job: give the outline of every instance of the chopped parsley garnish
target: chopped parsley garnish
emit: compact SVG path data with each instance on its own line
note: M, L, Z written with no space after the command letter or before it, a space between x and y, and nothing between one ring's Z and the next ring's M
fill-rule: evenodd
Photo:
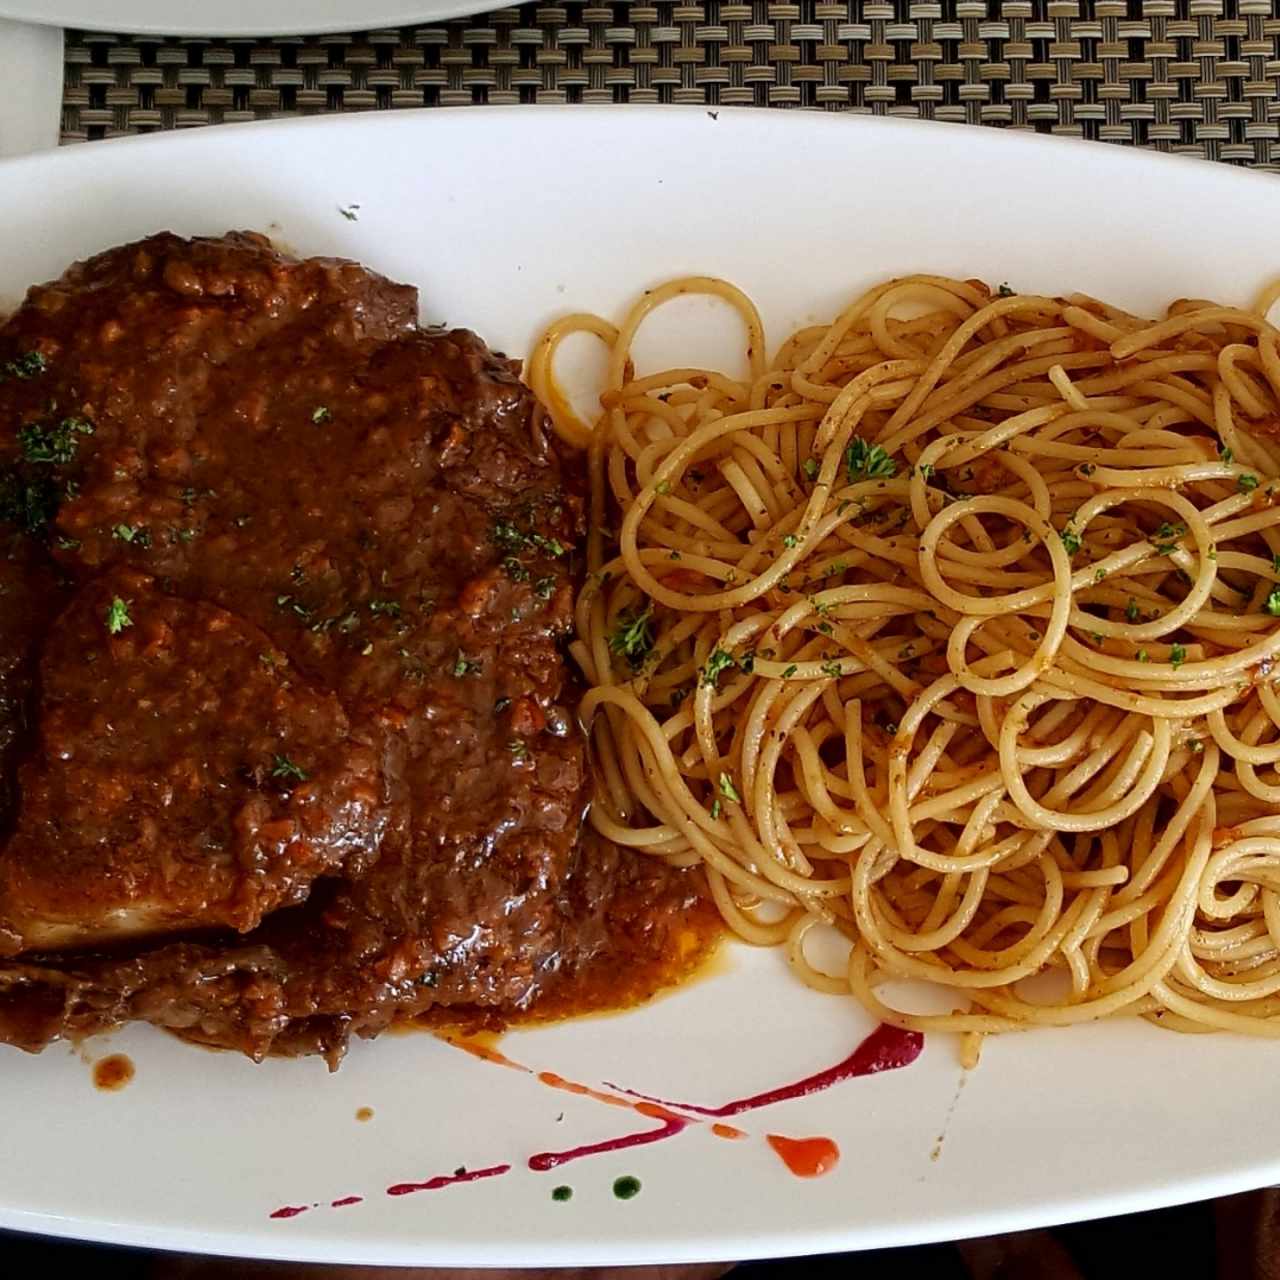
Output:
M529 541L536 547L552 557L557 558L564 556L568 550L558 539L545 537L535 532L529 535Z
M31 423L19 429L17 436L25 461L35 464L62 465L71 462L76 455L80 436L93 435L95 426L85 420L73 417L63 419L59 422Z
M305 771L286 756L278 754L273 757L273 766L271 770L271 777L294 780L300 782L306 782L309 776Z
M457 655L452 670L453 677L460 678L474 672L479 672L482 664L469 660L460 650Z
M713 820L718 820L720 816L722 807L720 798L716 796L710 808L710 815Z
M931 464L920 464L918 468L919 473L923 479L927 481L933 477L935 467Z
M842 674L842 669L840 663L835 661L822 662L821 669L824 674L833 678L839 678Z
M614 628L607 641L611 652L626 658L633 671L641 665L652 649L654 640L652 629L652 607L647 605L643 611L625 610L619 614Z
M145 526L134 526L123 524L118 524L111 529L113 538L132 544L144 549L151 546L151 533Z
M999 284L997 291L997 296L1004 298L1014 296L1014 291L1007 282Z
M47 367L47 361L39 351L30 351L0 365L0 379L13 378L24 380L33 378L43 373Z
M1145 663L1149 662L1149 655L1146 649L1139 649L1136 655L1137 661L1141 663Z
M509 520L497 520L491 530L491 539L500 549L511 555L534 547L555 558L565 555L568 549L555 538L545 536L535 532L525 532Z
M332 418L332 414L330 410L327 406L321 405L314 410L311 416L311 421L317 425L329 422Z
M1171 646L1169 660L1174 670L1179 668L1186 660L1186 648L1181 644L1176 643Z
M741 798L729 774L723 771L719 774L718 783L718 790L723 797L735 803L741 803Z
M1172 524L1163 521L1152 536L1154 548L1160 555L1167 555L1176 549L1176 541L1187 534L1187 527L1184 523Z
M1107 570L1100 568L1095 570L1094 579L1095 583L1101 583L1107 578Z
M368 602L369 611L376 616L385 616L398 619L402 613L402 607L399 602L391 599L373 599Z
M1245 473L1237 476L1237 486L1240 492L1250 492L1254 490L1258 487L1259 481L1257 476L1249 473Z
M554 595L557 585L557 579L552 576L546 576L538 579L534 584L533 589L536 596L543 600L548 600Z
M114 597L105 615L105 621L108 632L114 636L134 624L128 610L128 603L120 597Z
M655 485L655 493L660 496L667 496L671 491L671 486L669 482L664 480L659 482Z
M1125 608L1125 617L1129 623L1136 623L1139 619L1139 609L1136 600L1130 596Z
M810 480L815 480L820 470L820 463L816 458L808 457L802 464L802 469L806 477Z
M1068 526L1060 535L1063 546L1069 556L1072 556L1078 552L1082 544L1080 536Z
M734 666L734 658L724 650L717 648L709 655L701 674L700 683L718 689L718 683L721 673Z
M1265 603L1265 611L1270 615L1280 617L1280 585L1271 591L1268 596Z
M756 654L755 650L749 650L738 659L738 667L745 673L749 674L753 671Z
M795 675L798 669L795 664L788 665L782 673L782 678L786 679Z
M1225 464L1230 465L1234 460L1233 450L1226 446L1220 446L1218 453L1219 459Z
M890 478L896 475L896 464L889 454L878 444L874 445L859 437L854 439L845 451L847 477L850 483L861 478Z
M783 546L788 549L793 549L799 544L799 540L795 534L786 534L782 539Z

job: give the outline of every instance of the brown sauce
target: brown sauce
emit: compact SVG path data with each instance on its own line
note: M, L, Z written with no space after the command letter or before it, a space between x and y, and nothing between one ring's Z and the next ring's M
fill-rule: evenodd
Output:
M102 1091L114 1092L123 1089L135 1078L135 1067L131 1059L125 1054L112 1054L94 1064L93 1077L95 1087Z
M188 241L166 234L104 253L34 290L0 331L0 1040L28 1049L139 1019L247 1055L322 1053L336 1066L352 1034L370 1038L402 1019L478 1029L632 1006L697 970L720 931L699 877L583 834L591 765L572 711L580 692L564 655L583 538L583 458L560 450L515 366L468 332L420 328L416 292L345 261L291 259L252 234Z

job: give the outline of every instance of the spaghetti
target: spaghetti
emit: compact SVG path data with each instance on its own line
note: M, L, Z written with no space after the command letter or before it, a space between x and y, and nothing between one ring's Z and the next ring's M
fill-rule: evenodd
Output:
M619 327L593 316L570 316L542 337L528 371L562 437L589 448L592 514L588 580L577 602L574 653L591 687L582 704L598 768L591 822L607 838L678 865L700 865L727 925L749 943L783 945L792 967L812 988L853 994L881 1020L904 1028L964 1031L970 1061L982 1034L1136 1013L1177 1029L1280 1035L1280 526L1280 334L1264 318L1277 290L1248 310L1183 299L1155 323L1082 295L1054 298L991 291L982 283L916 275L871 288L829 325L799 330L768 361L762 324L750 299L723 281L689 277L648 292ZM747 330L747 378L691 368L637 375L630 352L639 325L672 297L709 293L735 308ZM559 343L578 332L594 334L610 352L602 418L592 427L577 417L552 374ZM890 1005L886 979L920 979L951 991L951 1013L912 1014ZM839 930L849 945L844 972L820 969L806 944L815 927Z

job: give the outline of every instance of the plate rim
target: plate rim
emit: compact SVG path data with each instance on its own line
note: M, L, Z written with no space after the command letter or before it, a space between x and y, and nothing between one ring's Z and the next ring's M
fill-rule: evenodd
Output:
M1089 1193L1040 1199L1035 1204L989 1210L978 1222L970 1211L949 1209L940 1216L919 1216L909 1223L832 1225L823 1229L738 1235L728 1243L722 1235L683 1238L675 1244L623 1259L630 1263L663 1263L793 1256L949 1240L1133 1212L1246 1190L1280 1180L1280 1154L1267 1161L1256 1161L1246 1167L1178 1178L1173 1189L1154 1181L1124 1192ZM432 1265L510 1265L526 1260L535 1246L539 1265L621 1265L618 1251L593 1253L597 1246L542 1237L490 1242L483 1250L449 1241L353 1238L335 1227L292 1238L249 1224L213 1237L199 1229L10 1209L0 1203L0 1227L55 1237L235 1256L317 1261L335 1255L353 1263L423 1263L425 1244ZM242 127L282 135L296 130L363 131L370 129L475 129L480 122L518 115L525 118L603 118L615 108L605 105L487 106L477 111L443 112L426 107L381 114L335 115L251 122ZM996 136L975 138L969 128L967 145L976 150L1071 147L1078 159L1090 145L1094 163L1163 174L1186 170L1186 160L1198 160L1202 177L1220 192L1220 183L1267 182L1279 194L1274 176L1192 157L1087 144L1079 139L1027 132L983 130ZM802 133L843 128L862 129L894 141L935 135L941 122L858 116L851 113L770 112L764 119L758 107L716 109L719 122L752 122ZM241 133L202 129L188 133L170 132L112 140L111 147L73 148L13 159L0 164L0 176L16 176L22 167L98 164L121 148L238 148ZM645 105L627 110L625 120L687 120L709 114L705 107Z
M87 0L51 0L47 5L30 0L31 9L20 0L0 0L0 18L73 30L133 36L197 38L279 38L302 35L319 35L379 31L407 26L433 25L490 10L485 0L420 0L415 4L405 0L378 0L371 17L354 11L349 17L307 21L304 17L289 19L285 26L254 19L227 26L201 19L178 20L164 15L162 3L146 1L155 12L155 19L121 22L88 7ZM432 11L424 15L422 9L428 5Z

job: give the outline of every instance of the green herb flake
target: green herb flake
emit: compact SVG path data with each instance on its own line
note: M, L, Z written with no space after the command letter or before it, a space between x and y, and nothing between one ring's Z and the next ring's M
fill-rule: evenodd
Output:
M1267 613L1273 616L1280 617L1280 585L1271 591L1267 597L1264 608Z
M25 460L31 464L60 465L68 464L75 458L80 437L94 434L95 427L85 420L72 417L63 419L59 423L46 422L29 424L19 429L17 438Z
M1141 663L1148 663L1150 660L1147 650L1145 649L1139 649L1136 655L1137 661Z
M128 603L120 597L114 597L105 615L105 621L108 632L113 635L117 635L127 628L133 625L133 621L128 611Z
M1137 623L1139 619L1139 609L1136 600L1130 596L1125 608L1125 616L1127 621L1132 624Z
M302 782L307 782L309 774L285 755L275 754L273 758L273 766L270 772L272 777Z
M878 444L871 444L859 437L853 440L846 450L845 455L847 477L850 484L858 479L891 478L896 475L897 467L891 456Z
M717 648L709 656L703 668L700 679L701 684L718 688L718 683L721 673L735 666L733 657L724 650Z
M1073 556L1080 550L1081 544L1080 536L1068 526L1061 532L1060 537L1065 550L1069 556Z
M1007 282L999 284L997 291L997 296L1003 298L1014 296L1015 292Z
M652 626L652 606L646 606L644 610L638 613L633 610L625 610L619 614L613 630L608 639L608 645L611 652L626 659L633 670L640 667L652 649L654 641Z
M786 534L782 539L783 546L788 549L792 549L799 545L799 539L793 534Z
M671 491L671 486L668 481L662 480L655 485L655 493L659 496L667 496Z
M719 793L726 799L735 803L741 804L741 797L737 790L729 773L722 771L719 775L717 782Z
M398 619L402 613L402 607L400 603L392 599L373 599L368 602L368 609L374 616L385 616Z
M534 595L543 600L548 600L554 595L557 585L557 579L552 576L538 578L533 587Z
M9 378L28 380L44 373L47 368L47 361L39 351L31 351L22 354L0 366L0 381Z
M111 529L113 538L145 549L151 546L151 533L145 526L133 526L125 524L118 524Z
M811 481L816 480L820 470L820 464L817 458L809 457L802 464L802 470L805 476Z
M718 797L714 799L710 809L710 815L713 820L718 820L721 814L722 808L721 800Z
M527 759L529 754L527 743L522 739L514 736L507 744L509 751L514 761L523 761Z
M796 664L791 664L786 667L782 673L781 678L788 679L794 676L798 669Z
M565 1185L561 1185L554 1188L551 1193L551 1197L553 1201L562 1203L571 1200L573 1193L572 1187Z
M1171 646L1169 657L1170 663L1175 671L1186 661L1187 653L1185 647L1181 644L1176 643Z
M1107 578L1107 570L1100 568L1095 570L1094 579L1095 583L1101 583Z
M613 1184L613 1193L617 1199L629 1200L638 1195L641 1189L641 1183L638 1178L629 1175L617 1178Z
M1237 476L1237 487L1240 492L1251 492L1258 487L1259 481L1257 476L1249 473L1245 473Z
M320 425L328 422L332 420L332 415L331 411L327 406L321 405L314 409L311 418L313 424Z
M1234 455L1232 450L1226 446L1220 446L1218 453L1219 459L1225 464L1230 465L1234 460Z
M478 674L482 669L482 664L468 658L459 650L452 668L452 675L456 678L462 678L470 674Z

